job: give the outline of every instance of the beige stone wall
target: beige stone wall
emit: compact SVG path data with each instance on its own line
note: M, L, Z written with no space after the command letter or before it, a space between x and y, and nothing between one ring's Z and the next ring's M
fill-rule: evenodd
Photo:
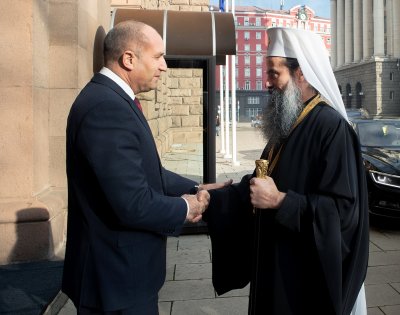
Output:
M96 30L101 24L107 31L110 19L110 0L75 0L19 1L5 0L0 2L0 27L2 34L0 41L2 52L0 67L2 74L0 78L0 174L0 248L0 264L13 261L46 259L52 257L63 244L65 231L66 205L65 148L65 131L67 114L74 99L93 74L93 46Z

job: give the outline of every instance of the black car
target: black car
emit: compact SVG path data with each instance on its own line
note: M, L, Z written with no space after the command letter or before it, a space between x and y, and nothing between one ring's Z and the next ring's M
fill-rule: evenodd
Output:
M369 210L372 215L380 218L395 219L400 219L400 118L384 119L386 118L372 118L368 119L362 118L350 118L349 119L360 139L363 161L366 170L369 198Z

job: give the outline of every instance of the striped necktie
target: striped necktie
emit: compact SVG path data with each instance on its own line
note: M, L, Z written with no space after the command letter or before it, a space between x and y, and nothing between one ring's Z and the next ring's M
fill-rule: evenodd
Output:
M139 110L143 112L143 109L138 98L136 96L134 100L135 105L139 108Z

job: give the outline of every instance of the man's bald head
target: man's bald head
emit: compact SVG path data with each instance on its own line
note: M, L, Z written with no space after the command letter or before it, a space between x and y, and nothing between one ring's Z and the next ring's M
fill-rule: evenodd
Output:
M148 38L144 32L145 28L151 28L148 25L141 22L135 21L130 20L119 23L112 29L108 33L105 38L104 43L104 47L103 51L104 55L104 62L106 66L112 63L117 62L124 52L126 50L132 50L136 55L136 56L140 57L142 49L148 42Z

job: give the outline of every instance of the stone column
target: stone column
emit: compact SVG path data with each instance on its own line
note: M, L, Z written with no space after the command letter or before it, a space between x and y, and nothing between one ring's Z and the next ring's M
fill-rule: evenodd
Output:
M336 0L332 0L330 1L331 7L331 62L332 68L336 68L337 64L337 13L337 2Z
M363 59L365 60L370 59L373 53L373 26L372 5L372 1L374 0L363 0Z
M362 50L363 34L362 29L363 25L362 6L361 0L354 0L353 9L353 25L354 33L353 31L354 36L353 41L354 39L354 60L355 62L359 62L362 58Z
M353 1L351 0L346 0L345 3L345 63L348 64L353 62Z
M385 34L384 25L385 21L384 10L384 0L374 0L373 2L373 6L374 36L374 56L384 56L385 54L384 39Z
M66 117L73 100L93 74L93 43L97 27L101 24L108 28L110 16L110 8L108 0L89 0L85 1L73 0L16 1L10 8L8 1L0 1L0 27L3 31L0 43L2 49L0 87L0 222L0 264L19 261L46 259L53 257L64 245L66 210L65 141Z
M344 65L345 58L344 53L345 46L344 21L344 0L337 0L337 64L339 67Z
M392 6L393 4L393 9L391 13L392 15L392 22L393 27L392 31L393 45L393 57L398 58L400 58L400 42L399 38L400 30L400 1L398 0L394 0Z

